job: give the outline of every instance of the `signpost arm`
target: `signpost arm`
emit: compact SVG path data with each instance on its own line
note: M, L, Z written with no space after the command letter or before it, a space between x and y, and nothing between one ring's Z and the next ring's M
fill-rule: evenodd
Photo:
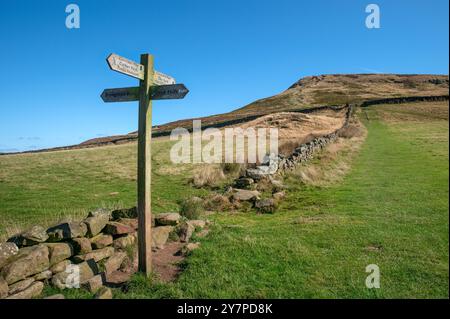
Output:
M151 273L152 256L151 215L151 140L152 118L152 103L150 97L150 90L153 80L153 56L149 54L142 54L140 63L144 66L144 79L140 81L139 117L138 134L138 154L137 158L138 162L137 183L138 181L137 193L138 201L137 205L138 211L138 225L139 229L138 236L138 245L139 271L149 276Z

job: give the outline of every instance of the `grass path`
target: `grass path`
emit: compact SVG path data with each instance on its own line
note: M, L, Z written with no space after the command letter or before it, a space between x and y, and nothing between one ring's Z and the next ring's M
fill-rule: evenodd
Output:
M342 183L329 187L307 187L293 180L289 182L290 189L288 197L277 214L259 216L252 214L216 215L217 227L208 239L202 239L202 247L188 259L185 271L176 283L167 285L150 285L140 277L136 277L128 293L118 296L131 298L186 297L209 298L440 298L448 298L449 265L448 257L448 120L439 120L388 124L378 120L382 106L367 111L372 121L366 123L369 133L367 139L350 172ZM381 272L381 289L367 289L365 285L365 266L377 263Z

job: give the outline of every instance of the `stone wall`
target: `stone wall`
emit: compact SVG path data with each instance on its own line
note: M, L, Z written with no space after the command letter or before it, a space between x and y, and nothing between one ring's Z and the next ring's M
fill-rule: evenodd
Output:
M129 209L113 210L100 209L90 212L84 220L65 222L46 228L36 225L24 232L12 237L5 243L0 243L0 299L26 299L38 297L46 284L62 289L73 288L83 288L103 299L112 297L112 292L107 286L116 286L128 280L131 275L135 270L135 263L137 247L137 211L135 207ZM192 235L196 230L204 227L207 223L202 220L187 220L176 213L162 213L152 219L152 250L163 249L168 240L179 241L186 244L181 245L180 254L185 254L190 246L189 242Z

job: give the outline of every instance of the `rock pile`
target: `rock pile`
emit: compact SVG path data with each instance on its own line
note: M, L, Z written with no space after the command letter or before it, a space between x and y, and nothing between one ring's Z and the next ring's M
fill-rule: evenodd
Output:
M69 221L58 224L47 229L36 225L24 232L12 237L6 243L0 243L0 299L27 299L41 296L45 283L61 289L74 288L83 288L96 295L96 298L112 298L112 291L107 287L110 283L119 284L129 279L131 273L125 274L124 269L129 267L134 257L137 244L137 212L135 208L111 211L104 209L100 209L90 212L82 222ZM180 253L186 253L199 246L189 242L194 232L205 227L207 222L200 220L186 220L177 213L163 213L155 216L152 222L152 250L163 249L168 240L174 239L186 244L181 249ZM51 299L61 299L61 295L54 295Z

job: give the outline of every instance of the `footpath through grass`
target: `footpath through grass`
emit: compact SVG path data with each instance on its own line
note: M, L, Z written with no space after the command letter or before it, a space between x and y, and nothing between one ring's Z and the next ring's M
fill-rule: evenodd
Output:
M208 238L202 239L202 247L186 260L185 270L177 282L172 284L153 285L137 275L126 293L118 293L117 297L134 298L184 297L193 298L448 298L449 269L448 260L448 105L446 119L423 119L419 121L381 121L380 116L383 111L394 112L398 106L378 106L367 111L371 121L365 123L369 133L366 141L354 162L351 171L342 183L326 187L308 187L290 178L288 196L280 211L273 215L256 215L252 213L229 215L217 215L215 219L217 226ZM381 273L381 289L369 289L365 287L366 267L369 263L378 265Z

